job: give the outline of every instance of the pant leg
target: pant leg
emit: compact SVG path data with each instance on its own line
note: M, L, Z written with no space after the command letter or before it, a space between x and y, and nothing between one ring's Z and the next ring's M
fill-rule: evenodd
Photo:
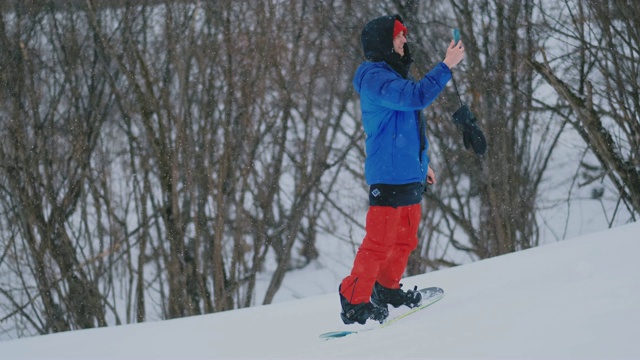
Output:
M365 229L366 234L357 252L351 274L342 281L341 286L341 293L351 304L357 304L365 302L369 302L373 287L380 268L387 260L393 249L396 239L396 234L401 216L400 208L396 208L385 206L370 206L367 213Z
M392 252L385 262L381 266L376 280L384 287L395 289L399 288L399 283L408 263L408 259L411 253L417 246L418 242L417 234L420 218L421 220L421 204L400 207L401 213L401 217L397 228L398 230L395 243Z

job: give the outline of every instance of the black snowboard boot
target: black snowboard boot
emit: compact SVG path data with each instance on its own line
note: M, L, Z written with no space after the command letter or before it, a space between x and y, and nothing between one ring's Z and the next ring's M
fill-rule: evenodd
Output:
M360 324L365 324L368 319L372 319L381 323L388 317L389 313L386 307L379 307L369 302L358 304L351 304L340 292L340 286L339 288L339 292L342 311L340 315L345 324L352 324L356 322Z
M404 291L401 289L402 285L401 283L399 289L392 289L384 287L377 282L374 285L371 301L377 306L386 308L388 303L389 304L396 308L404 304L410 308L418 307L421 303L422 297L421 293L417 290L417 286L412 290Z

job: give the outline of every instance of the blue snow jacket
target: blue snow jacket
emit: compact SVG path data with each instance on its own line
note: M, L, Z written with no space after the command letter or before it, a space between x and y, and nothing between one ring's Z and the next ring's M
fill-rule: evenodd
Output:
M363 126L367 137L366 144L365 176L368 184L386 184L397 185L413 183L425 183L429 161L427 154L428 144L424 131L420 131L421 111L435 100L451 77L451 70L443 63L439 63L418 82L405 78L384 61L365 61L358 68L352 83L360 96Z

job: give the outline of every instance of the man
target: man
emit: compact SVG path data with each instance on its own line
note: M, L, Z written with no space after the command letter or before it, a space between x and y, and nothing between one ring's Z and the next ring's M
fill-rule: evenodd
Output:
M345 324L359 323L364 324L369 318L381 322L388 316L387 305L416 307L422 302L419 291L401 289L400 280L405 270L410 253L417 245L417 232L421 214L421 200L426 183L436 183L435 175L429 164L427 153L428 145L425 132L425 123L421 111L435 100L451 77L451 69L461 61L464 55L464 49L461 42L450 44L443 62L439 63L419 81L414 81L408 73L412 60L407 41L407 29L399 15L378 17L366 24L360 37L366 60L357 69L352 83L360 96L363 126L367 136L366 145L365 177L370 186L369 199L370 205L366 220L366 234L356 256L351 273L340 283L339 290L342 309L341 318Z

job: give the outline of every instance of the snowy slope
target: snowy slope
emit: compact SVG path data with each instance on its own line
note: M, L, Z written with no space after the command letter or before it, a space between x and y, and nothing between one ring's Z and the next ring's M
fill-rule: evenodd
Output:
M387 328L328 341L319 340L318 336L321 332L346 328L340 323L338 297L335 293L311 298L209 315L166 321L80 331L0 342L0 359L53 358L75 359L106 358L162 359L207 358L310 358L389 357L394 358L455 357L640 358L640 222L610 230L446 270L431 273L403 280L406 285L441 286L447 294L440 302Z

